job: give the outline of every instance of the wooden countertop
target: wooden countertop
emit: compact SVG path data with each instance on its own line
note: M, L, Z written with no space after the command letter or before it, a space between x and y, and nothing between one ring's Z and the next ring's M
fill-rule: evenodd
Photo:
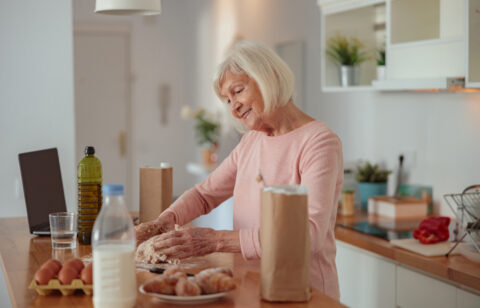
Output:
M13 307L93 307L92 297L81 294L77 294L70 296L64 296L60 294L45 296L40 296L35 291L28 288L35 272L43 262L53 257L62 261L74 257L81 258L91 254L91 246L78 245L74 251L64 251L52 250L50 237L36 237L29 234L26 216L19 218L0 218L0 256L2 268ZM231 267L237 284L237 289L219 301L209 304L202 305L202 307L287 307L345 307L335 300L313 289L311 301L304 303L282 303L278 304L266 302L260 299L260 266L258 261L245 261L240 254L223 254L217 253L191 261L191 262L198 265L190 270L193 274L204 268L223 266ZM138 293L136 307L179 307L179 306L163 304L150 296ZM137 271L137 285L141 284L156 275L145 271Z
M431 257L426 257L415 253L392 245L386 240L359 232L339 225L339 223L350 223L363 221L376 222L382 220L382 226L391 226L392 230L399 231L408 230L413 225L418 227L419 220L413 221L394 221L356 212L354 216L348 217L338 216L335 231L335 237L338 240L393 260L395 262L412 267L437 277L451 282L469 287L480 291L480 263L473 262L461 255L450 255L448 258L443 256Z

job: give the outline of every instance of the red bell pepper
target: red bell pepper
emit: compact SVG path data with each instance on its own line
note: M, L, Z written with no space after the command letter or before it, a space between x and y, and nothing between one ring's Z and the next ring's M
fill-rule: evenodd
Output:
M429 217L421 221L418 228L414 230L413 234L414 238L419 240L423 244L431 244L440 242L448 240L449 236L449 232L448 228L450 221L450 217Z

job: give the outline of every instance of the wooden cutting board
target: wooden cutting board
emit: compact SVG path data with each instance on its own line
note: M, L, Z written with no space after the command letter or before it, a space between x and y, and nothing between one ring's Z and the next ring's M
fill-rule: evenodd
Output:
M432 244L426 245L422 244L417 240L413 238L405 239L391 240L390 242L392 245L400 247L407 250L412 251L421 255L428 256L444 256L450 249L454 244L448 241ZM453 254L457 253L455 249L452 253Z

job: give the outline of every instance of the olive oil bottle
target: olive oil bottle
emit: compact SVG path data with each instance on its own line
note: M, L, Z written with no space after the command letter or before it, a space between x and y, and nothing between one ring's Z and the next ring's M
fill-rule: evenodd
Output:
M79 243L89 245L91 244L91 237L93 226L102 205L102 169L100 160L94 156L95 150L93 146L85 146L85 157L78 163L78 237Z

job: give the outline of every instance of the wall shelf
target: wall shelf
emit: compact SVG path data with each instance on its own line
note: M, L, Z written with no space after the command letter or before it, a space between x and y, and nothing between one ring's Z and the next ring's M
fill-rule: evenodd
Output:
M379 90L384 91L415 90L441 90L447 89L464 90L480 88L480 48L480 37L477 32L480 27L480 0L365 0L317 0L321 13L321 86L323 92L345 92ZM351 87L340 87L338 67L325 55L327 40L336 32L348 37L356 37L363 42L372 55L385 41L386 59L386 80L377 81L376 64L373 60L360 64L360 79L359 86Z

